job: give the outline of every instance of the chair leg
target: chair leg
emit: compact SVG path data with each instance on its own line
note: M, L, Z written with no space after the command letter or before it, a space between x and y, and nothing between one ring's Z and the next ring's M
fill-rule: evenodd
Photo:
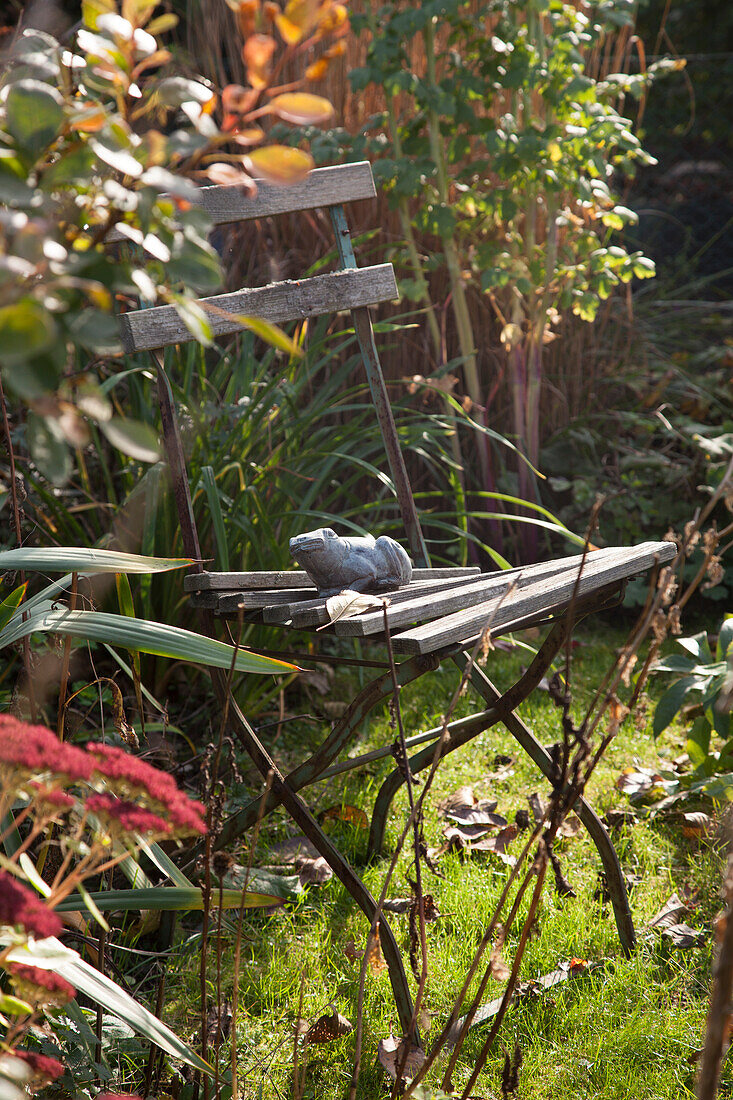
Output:
M297 791L317 781L325 770L350 741L364 719L376 705L392 695L394 689L391 670L369 683L355 698L344 715L334 726L330 734L314 753L285 777L285 782L292 791ZM264 800L260 797L252 799L226 821L215 842L216 849L224 848L231 844L247 829L253 826L258 817L272 811L281 802L274 790L270 791ZM439 659L432 655L414 657L401 663L397 669L398 683L402 686L439 667Z
M620 942L624 952L629 953L635 948L636 936L621 865L610 837L602 822L586 800L581 797L576 805L576 811L596 847L602 862L611 899ZM512 711L502 718L502 722L548 779L552 778L554 769L550 755L537 740L529 728L515 712ZM498 690L481 669L474 664L471 673L471 680L475 689L489 704L494 703L501 697ZM460 667L468 659L464 656L455 658Z
M338 878L362 910L372 926L377 912L376 902L362 881L317 823L303 801L288 785L233 698L229 698L229 725L263 777L271 779L272 789L291 817L330 865ZM400 951L393 932L384 915L380 914L380 940L389 975L402 1032L416 1046L420 1045L419 1029L414 1019L414 1007ZM218 696L223 700L227 696L228 688L225 674L220 669L211 669L212 681Z

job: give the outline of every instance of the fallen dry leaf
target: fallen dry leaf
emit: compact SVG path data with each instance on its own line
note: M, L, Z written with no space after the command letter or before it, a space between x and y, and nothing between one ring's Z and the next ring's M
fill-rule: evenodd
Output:
M357 948L353 939L353 938L347 942L343 949L343 953L350 962L354 963L363 957L363 950Z
M305 856L313 859L318 858L320 854L310 840L303 835L298 835L275 843L270 846L270 852L283 863L294 863L299 856Z
M403 1041L398 1040L392 1035L380 1041L378 1048L378 1055L379 1061L393 1080L397 1080L397 1065L404 1057ZM409 1083L425 1062L425 1054L419 1047L410 1047L401 1070L401 1078Z
M498 854L503 854L506 850L507 845L518 835L519 830L517 825L513 824L509 824L504 828L494 837L485 837L472 846L478 850L494 852Z
M494 813L493 809L497 804L497 802L478 802L474 807L446 812L444 816L461 825L476 825L502 828L507 825L507 819L501 815Z
M638 816L630 809L615 809L607 812L603 819L603 823L609 828L616 828L624 826L628 826L636 824L639 820Z
M324 810L318 817L321 822L332 820L341 821L359 828L368 828L369 824L368 817L364 811L352 805L345 804L343 805L335 805Z
M351 1023L333 1008L332 1013L323 1015L309 1027L305 1035L306 1044L313 1045L327 1043L351 1031L352 1027Z
M578 816L574 814L569 814L561 824L558 830L558 836L565 838L572 838L578 833L582 826L582 822Z
M447 816L449 813L463 810L474 806L478 800L474 796L473 787L465 785L459 788L452 794L445 799L438 803L437 809L443 816Z
M705 935L702 931L693 929L688 925L684 923L676 923L664 928L662 932L663 936L669 939L676 948L683 949L688 949L704 941Z
M301 885L323 885L333 877L333 870L324 858L320 855L314 858L302 855L296 857L295 865Z
M681 831L684 836L690 839L706 835L709 831L713 823L711 817L707 814L701 811L685 812L680 814Z
M367 949L367 963L373 975L378 976L386 969L386 964L382 955L381 950L379 927L379 922L377 922L374 933L369 938Z
M679 918L688 912L688 907L679 897L675 892L668 900L664 906L648 923L648 927L660 930L670 927L676 924Z
M364 593L360 593L350 590L344 590L326 600L326 612L329 618L328 625L341 619L355 617L366 612L378 610L390 603L389 599ZM319 630L324 628L319 626Z
M649 769L629 767L625 769L616 781L616 788L625 793L633 803L660 801L668 792L669 785L663 776Z

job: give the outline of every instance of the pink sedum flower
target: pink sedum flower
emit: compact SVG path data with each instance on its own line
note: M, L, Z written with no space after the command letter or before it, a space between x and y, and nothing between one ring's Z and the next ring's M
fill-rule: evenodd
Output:
M0 715L0 780L6 784L39 772L53 771L56 775L64 775L71 781L86 780L90 778L94 762L85 751L63 742L48 728L24 722L10 715Z
M54 1081L64 1073L65 1067L61 1062L54 1058L31 1051L17 1048L7 1052L12 1056L26 1063L32 1071L33 1077L46 1082Z
M86 799L86 808L99 817L109 826L131 833L154 833L167 834L171 832L171 825L157 815L133 802L120 799L112 795L103 794L92 796Z
M6 963L6 967L10 973L16 993L24 999L35 1004L63 1004L73 999L76 995L76 990L67 980L54 972L31 965L12 963Z
M0 870L0 925L19 927L39 938L58 936L64 927L58 915L48 908L27 888L17 881L7 872Z
M151 802L155 811L165 815L170 822L173 830L180 834L187 834L192 832L205 833L205 809L201 803L191 800L179 789L171 776L117 747L102 743L88 743L87 750L95 759L95 770L106 779L122 798L131 800L143 798Z

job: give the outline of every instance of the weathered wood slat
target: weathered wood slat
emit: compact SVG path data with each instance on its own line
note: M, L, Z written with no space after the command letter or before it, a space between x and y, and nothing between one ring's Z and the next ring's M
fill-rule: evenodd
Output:
M285 187L279 187L262 180L257 180L257 195L253 198L247 196L242 188L234 186L207 186L200 189L196 200L209 215L215 225L244 221L313 209L355 201L374 198L376 194L370 162L364 161L352 164L314 169L302 182ZM105 239L113 243L127 239L119 231L112 229Z
M191 598L192 606L213 610L220 614L235 614L240 610L256 610L284 604L288 607L293 607L293 589L254 589L232 592L213 589L194 591ZM302 589L303 599L310 593L316 598L316 588ZM285 615L284 619L289 619L290 615Z
M229 572L206 571L184 576L184 589L188 592L215 589L232 592L252 589L313 588L313 583L304 571L294 570L277 571ZM480 574L480 567L447 567L413 568L412 581L427 581L474 577Z
M241 331L242 327L230 314L243 314L279 324L396 299L398 295L392 264L382 264L364 268L339 271L302 280L290 280L200 299L198 303L206 312L215 336ZM121 341L127 354L190 341L194 338L182 321L173 306L159 306L122 314L119 318Z
M295 570L284 570L280 571L259 571L232 573L212 572L191 573L184 576L184 590L191 592L196 591L215 590L237 592L249 589L313 589L313 583L305 571Z
M453 587L435 595L416 593L413 599L389 608L387 613L390 631L411 622L422 622L462 610L484 602L491 597L497 598L513 584L523 588L543 577L556 576L570 570L577 570L583 557L578 555L525 567L485 575L464 587ZM344 637L362 637L383 630L383 617L381 613L367 613L354 618L338 620L334 625L335 634ZM607 556L608 550L601 550L594 553Z
M307 629L325 624L329 621L325 598L301 601L289 605L275 606L266 608L263 613L263 621L273 623L289 621L289 625L296 629ZM390 606L396 606L408 601L413 601L419 597L423 599L429 598L429 594L444 590L448 587L456 589L473 581L471 576L462 578L426 580L413 580L409 586L382 594L390 601ZM381 629L383 629L383 615L380 611L373 614L381 620Z
M542 579L511 594L501 603L501 595L468 609L459 611L394 636L393 644L396 651L411 654L428 653L481 633L490 624L495 630L510 622L520 623L527 619L559 610L568 604L576 590L577 573L571 571ZM655 562L670 560L677 553L675 543L644 543L636 547L618 549L618 553L598 558L594 553L588 556L582 575L577 583L577 597L581 598L607 586L649 569Z

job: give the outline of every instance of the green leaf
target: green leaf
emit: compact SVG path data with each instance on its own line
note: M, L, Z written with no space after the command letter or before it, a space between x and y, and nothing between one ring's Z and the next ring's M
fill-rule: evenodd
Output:
M64 485L71 474L72 462L68 446L55 427L55 421L44 419L34 413L29 413L27 423L27 436L29 449L34 461L43 475L54 485L59 487Z
M81 959L77 952L68 949L57 939L49 938L32 943L32 947L27 944L13 948L8 957L9 961L38 966L55 971L67 980L78 990L132 1027L141 1035L158 1046L173 1058L181 1060L209 1076L214 1075L211 1066L201 1058L165 1025L115 983Z
M693 722L685 748L694 769L700 768L708 757L710 750L711 727L704 716L700 716Z
M653 737L657 737L668 727L683 705L689 691L695 688L699 681L696 676L686 676L679 680L668 689L658 702L655 710L653 726Z
M298 358L303 358L304 350L296 344L283 330L276 325L261 319L242 314L237 314L233 317L245 328L276 348Z
M733 615L728 615L721 625L717 641L716 650L716 657L721 661L727 658L729 648L733 642Z
M113 417L108 420L99 423L100 429L112 445L125 454L139 461L152 463L160 460L160 452L157 435L150 426L142 422L120 417Z
M204 909L204 891L196 887L155 887L148 889L124 889L96 892L86 895L99 910L107 911L151 910L156 911L199 911ZM274 895L248 891L244 896L244 908L267 908L282 904L282 898ZM80 893L70 895L55 907L55 912L90 911L85 899ZM227 909L240 909L243 901L242 891L234 889L224 889L221 896L222 908ZM212 894L212 906L219 907L220 892L215 889Z
M706 631L702 631L696 635L677 639L677 644L690 653L699 661L712 661L712 655L710 650Z
M205 346L210 346L214 343L213 330L204 310L198 303L179 294L171 294L172 302L181 320L191 334L197 341Z
M6 1013L10 1015L31 1015L34 1009L27 1002L7 993L0 993L0 1013Z
M50 312L32 298L24 297L13 304L0 308L0 343L3 367L21 365L29 377L10 375L9 380L21 397L30 398L39 396L55 387L56 375L48 379L49 371L47 365L39 369L34 366L35 357L53 346L59 337L57 326Z
M64 121L63 98L57 90L49 85L37 80L25 79L11 84L5 102L5 126L21 148L35 160L55 139Z
M27 582L12 591L8 597L0 604L0 632L13 616L23 599L27 586Z
M66 547L22 548L0 552L0 571L22 569L42 572L77 573L83 572L91 574L124 572L130 574L142 574L163 572L186 567L192 563L192 559L155 557L102 549Z
M34 633L64 634L94 642L121 645L125 648L204 665L229 669L234 659L234 668L240 672L260 674L285 674L298 671L297 666L240 649L234 658L234 647L181 628L141 619L131 620L108 613L77 611L42 611L31 615L24 622L18 614L0 634L0 646L10 645L21 638Z
M213 466L204 466L201 470L201 478L200 482L206 495L216 541L216 567L227 573L230 569L228 547L220 497L217 488Z

